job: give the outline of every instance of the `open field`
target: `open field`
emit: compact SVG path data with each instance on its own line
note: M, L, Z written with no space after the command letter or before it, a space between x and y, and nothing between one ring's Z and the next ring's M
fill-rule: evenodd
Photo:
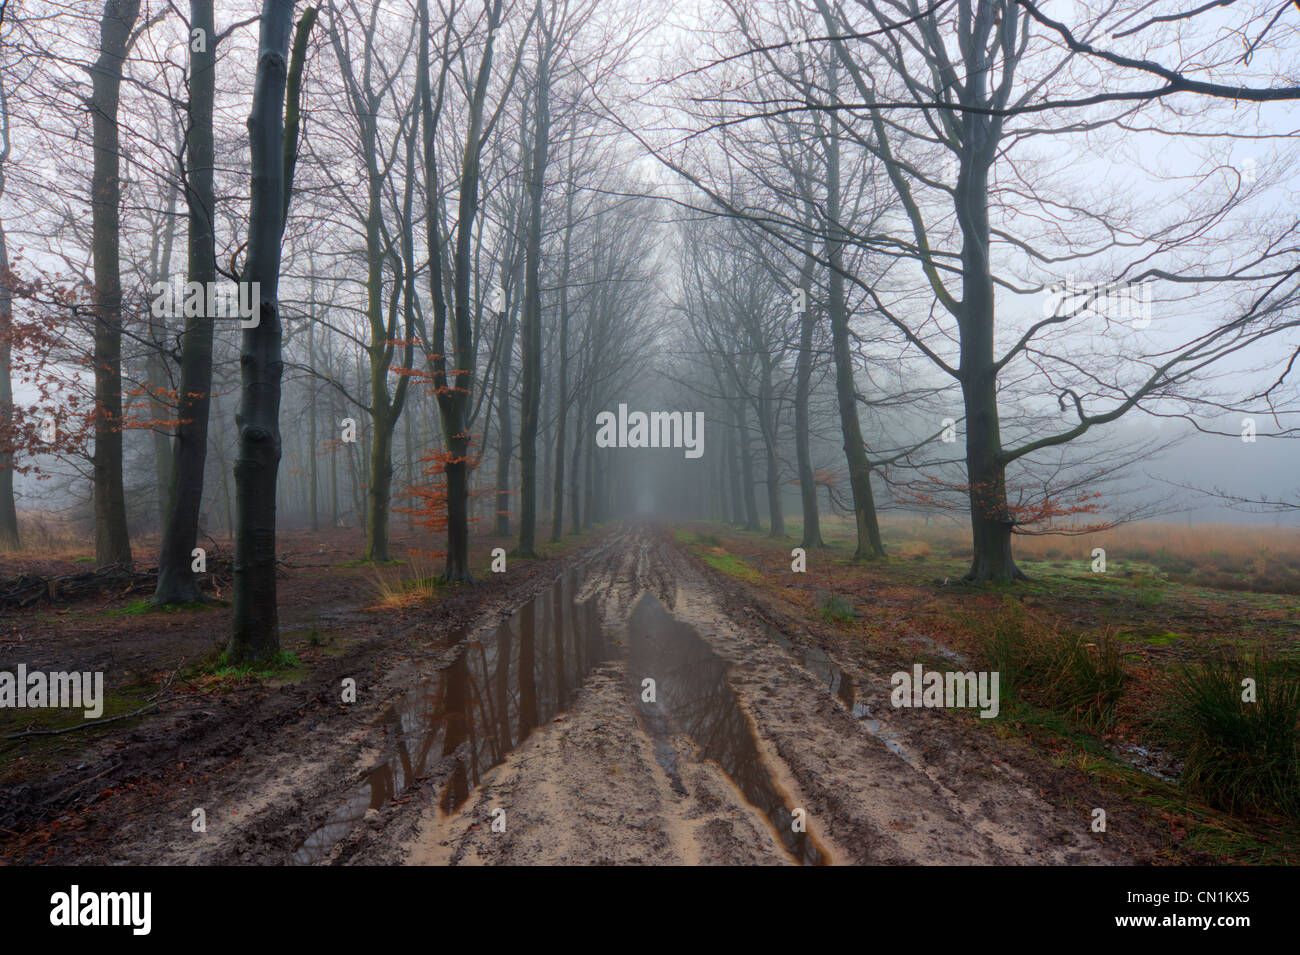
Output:
M1204 524L1146 521L1118 526L1111 530L1073 535L1020 535L1014 540L1018 563L1030 576L1067 576L1091 572L1094 548L1104 548L1110 573L1153 575L1175 582L1231 590L1244 590L1265 593L1300 594L1300 527L1279 525ZM929 557L970 559L969 527L947 518L928 521L924 518L884 517L881 524L889 554L903 558ZM823 534L828 543L851 546L853 527L841 519L823 517ZM802 531L797 522L786 529L796 540Z

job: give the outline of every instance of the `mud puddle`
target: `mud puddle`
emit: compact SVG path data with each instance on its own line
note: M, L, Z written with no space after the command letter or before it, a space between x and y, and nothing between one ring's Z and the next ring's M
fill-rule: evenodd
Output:
M487 771L496 766L536 728L551 721L568 704L591 670L609 655L595 600L576 601L580 580L573 571L517 611L486 637L466 641L453 661L388 708L382 717L396 751L390 759L370 770L340 808L290 855L289 864L311 864L325 858L335 845L366 819L367 814L402 796L414 781L440 776L438 806L443 813L455 812Z
M802 666L814 674L832 696L836 697L855 719L861 719L869 715L869 709L865 703L859 700L856 686L851 676L846 673L823 652L814 648L802 648L797 646L779 630L770 624L763 622L762 628L767 636L800 662Z
M1129 742L1112 747L1112 752L1125 763L1146 774L1167 783L1176 784L1181 774L1182 768L1181 763L1170 754L1159 749Z
M730 777L747 801L764 813L780 841L796 860L805 865L829 864L828 856L808 832L794 832L792 807L775 782L764 761L749 720L730 685L726 665L692 627L678 620L648 591L638 599L629 620L628 682L645 730L654 742L656 756L677 792L685 792L670 736L676 731L686 734L699 748L699 758L713 761ZM654 680L654 702L648 702L646 680Z
M921 768L914 754L903 745L898 735L884 728L881 720L873 718L870 706L860 698L858 689L852 677L838 666L829 656L819 649L799 647L772 625L764 622L762 627L767 636L799 661L802 666L814 674L830 694L840 702L867 732L879 739L891 753L901 758L917 769Z

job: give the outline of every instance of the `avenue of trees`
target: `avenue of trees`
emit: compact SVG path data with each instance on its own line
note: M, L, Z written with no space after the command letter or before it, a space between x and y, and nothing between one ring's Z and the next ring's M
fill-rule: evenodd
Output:
M1152 448L1115 440L1113 424L1145 415L1183 419L1209 431L1248 418L1261 435L1295 436L1300 324L1295 112L1300 9L1281 3L1040 5L1024 0L707 0L697 3L558 0L0 0L0 550L25 548L23 517L63 508L84 517L100 570L136 567L141 540L157 541L157 604L202 602L195 569L221 533L233 541L232 661L276 653L277 528L356 528L358 558L400 560L395 535L433 527L446 582L471 582L470 542L509 537L515 556L637 510L721 519L780 538L797 510L802 547L821 547L828 512L853 522L857 559L882 559L881 507L944 508L970 515L972 581L1016 580L1014 537L1129 518L1103 497ZM596 445L595 417L618 406L703 413L707 437L699 460L624 454Z

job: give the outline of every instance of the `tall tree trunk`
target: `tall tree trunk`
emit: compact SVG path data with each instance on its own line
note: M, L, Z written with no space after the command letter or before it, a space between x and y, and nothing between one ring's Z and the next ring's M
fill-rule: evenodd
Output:
M369 203L366 227L368 267L367 292L367 316L370 329L370 339L366 352L368 358L370 403L369 465L370 477L367 499L365 560L380 562L388 561L388 511L392 477L392 433L395 421L387 380L390 350L382 297L384 266L384 252L380 230L382 182L377 166L377 158L370 152ZM397 296L399 283L395 282L393 294Z
M259 54L252 110L248 123L251 149L251 203L247 258L241 281L259 284L259 324L243 331L241 358L241 397L238 415L238 455L235 463L236 511L232 631L227 653L232 662L267 659L279 651L276 595L276 481L281 451L279 412L282 363L278 286L285 205L284 120L282 111L287 82L289 40L292 24L293 0L264 0L261 16Z
M1011 543L1014 520L1008 505L997 401L997 375L994 359L994 292L987 255L989 233L987 203L987 164L978 157L963 157L957 192L960 224L963 230L963 295L961 309L961 359L960 374L966 422L966 456L974 557L966 580L1008 582L1025 577L1014 562Z
M871 559L885 556L870 481L871 467L861 433L850 342L849 323L843 276L843 238L840 231L840 176L838 127L833 122L827 152L826 253L829 267L828 286L828 307L831 329L841 430L849 473L857 536L854 559Z
M738 401L734 410L735 425L739 437L743 498L745 510L745 519L744 530L749 531L761 530L758 514L750 439L745 419L746 414L743 402Z
M513 367L513 350L517 324L512 309L512 303L507 301L500 320L504 323L498 366L497 400L498 404L498 439L496 479L495 535L503 537L510 536L510 467L514 449L513 444L514 440L510 391L510 378Z
M550 125L548 55L544 50L539 60L537 81L534 138L530 154L527 183L530 200L530 215L527 234L522 339L522 381L520 449L520 527L517 554L526 557L535 556L537 488L537 441L540 419L542 359L540 265L542 222L542 197L548 157Z
M371 429L369 453L369 483L365 559L376 562L389 561L389 521L394 470L392 456L395 430L404 404L409 376L402 375L391 393L387 382L395 353L399 307L405 307L404 325L406 329L403 367L409 368L413 361L412 325L414 282L412 209L415 172L415 129L407 141L406 159L407 163L400 228L401 255L393 259L394 281L386 319L382 297L385 261L389 255L382 233L384 176L374 144L378 141L378 112L380 99L369 87L374 46L368 34L365 48L364 79L360 90L353 95L354 109L366 154L368 197L366 223L367 273L367 316L370 334L368 349ZM346 52L336 34L333 42L340 61L345 61Z
M582 527L580 509L582 455L584 446L586 403L580 399L576 419L577 425L575 431L570 470L570 525L572 533L579 533Z
M7 279L9 261L4 223L0 219L0 276L5 277L0 280L0 436L13 434L14 413L11 372L12 346L13 294ZM0 551L11 551L20 548L20 541L14 489L14 455L6 440L0 439ZM11 149L7 81L0 76L0 200L3 200L6 184L6 169Z
M403 435L404 469L403 473L404 487L409 487L414 484L417 479L414 430L412 418L418 411L418 402L414 407L406 409L403 418L404 433ZM407 506L407 532L414 532L417 528L415 522L416 516L411 510L413 502ZM399 500L406 501L410 495L404 491L399 496ZM313 486L311 500L315 501L315 490Z
M500 21L502 0L495 0L488 12L488 35L471 96L459 186L457 238L452 267L453 326L451 337L452 357L450 381L447 361L448 317L441 265L442 255L436 215L426 215L430 291L435 318L431 362L442 424L447 459L444 468L447 493L447 551L444 580L455 582L472 582L469 565L470 411L476 359L470 310L471 252L479 200L480 158L484 108L491 70L495 33ZM436 170L435 121L429 72L431 27L427 0L417 0L420 29L417 80L424 124L422 128L426 195L435 196L440 192Z
M595 522L594 511L595 489L595 460L596 456L594 442L588 446L585 458L585 474L583 494L582 521L582 528L586 530L591 528Z
M139 0L106 0L100 24L100 53L92 72L92 98L94 163L92 184L95 330L93 348L96 409L94 425L95 441L93 456L96 561L98 566L132 565L123 483L123 424L121 362L122 296L120 273L120 147L118 112L123 67L140 6Z
M152 601L157 605L196 602L206 599L192 571L192 551L196 546L205 472L211 399L214 317L202 314L187 317L182 342L177 425L171 465L167 519L160 548L158 584ZM186 144L186 174L188 213L188 248L187 281L207 290L216 284L215 208L213 115L215 91L215 26L212 0L191 0L191 36L201 35L205 41L190 43L191 75Z
M740 472L738 466L737 453L736 429L728 426L725 450L731 502L730 523L741 526L745 522L742 497Z
M394 428L394 421L391 415L385 414L376 423L370 449L370 484L368 496L367 535L366 560L382 563L390 560L388 543L389 533L389 510L393 473L392 455Z
M13 295L6 282L0 282L0 434L11 434L13 418L13 399L11 374ZM0 551L18 550L20 543L14 488L14 457L7 445L0 443ZM6 238L2 222L0 224L0 274L6 274L9 267ZM0 166L0 196L3 196L3 168Z
M815 478L811 457L809 407L813 366L813 337L815 321L810 292L810 279L813 267L811 250L806 250L803 270L800 277L805 307L800 316L800 337L796 371L795 424L796 453L798 468L803 521L801 545L805 549L823 547L824 543L821 535Z
M219 394L214 393L212 401L213 418L216 422L213 446L215 450L220 476L220 485L219 494L222 507L225 533L228 539L233 539L234 524L230 480L231 467L226 450L229 446L227 419L223 412L222 403Z
M782 496L779 481L779 470L776 446L769 443L765 449L766 471L766 480L769 510L770 527L768 537L778 538L785 536L784 516L782 506Z
M176 412L176 406L164 396L170 391L167 364L169 329L165 316L155 316L150 308L149 323L149 347L146 358L146 369L150 411L154 423L151 427L160 536L166 527L170 491L172 448L171 436L161 423L172 417ZM164 223L160 232L156 233L151 245L151 282L168 282L170 278L170 264L174 242L177 189L170 189Z
M570 245L573 226L573 206L574 184L572 172L572 144L569 153L569 177L566 198L559 295L560 322L558 347L560 352L560 365L557 394L558 403L555 446L551 542L559 542L563 536L565 457L567 415L570 392L569 375L568 331L569 318L568 303L568 288L571 264Z
M319 532L318 488L319 456L318 421L318 391L314 329L316 324L316 274L314 266L314 259L310 259L310 293L311 297L308 338L309 386L311 390L309 408L309 428L310 512L310 529L314 534Z
M340 497L338 460L340 447L335 441L330 441L329 447L330 488L331 504L331 529L338 529L340 520ZM328 393L329 397L329 419L331 423L331 429L336 426L339 420L336 392L331 388ZM327 380L334 381L335 358L333 350L327 347L324 352Z
M785 537L785 531L781 489L779 479L778 421L772 394L771 369L764 352L760 383L759 415L761 435L764 443L765 461L765 478L768 500L770 527L768 536L774 538Z

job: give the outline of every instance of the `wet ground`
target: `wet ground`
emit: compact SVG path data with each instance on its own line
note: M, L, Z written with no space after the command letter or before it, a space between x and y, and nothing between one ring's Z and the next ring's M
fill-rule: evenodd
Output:
M1024 746L948 713L890 708L889 664L865 667L835 659L755 593L695 562L660 527L623 527L561 563L536 565L467 614L438 609L408 637L372 641L313 673L310 683L263 692L251 702L200 703L126 745L129 755L103 801L78 810L51 840L61 861L298 864L863 864L1031 863L1098 864L1147 861L1154 841L1124 805L1111 805ZM1111 833L1091 833L1091 809L1107 807ZM340 704L338 687L347 678L358 682L357 703ZM200 833L190 824L194 808L203 807L209 825Z
M557 722L526 736L457 807L431 792L415 826L373 858L420 864L568 863L773 864L899 863L1106 863L1132 860L1123 847L1089 831L1089 811L1073 798L1054 803L1010 755L968 749L964 730L950 721L909 722L889 707L886 675L848 672L828 656L756 615L736 614L735 595L687 559L662 535L642 528L628 531L611 551L614 561L592 568L579 596L600 606L609 650ZM936 755L935 732L947 735Z
M288 861L306 865L320 860L368 814L403 796L414 782L427 779L440 763L449 769L437 803L443 812L456 812L487 771L496 766L537 727L548 723L570 702L596 664L603 660L609 650L593 602L574 599L578 574L570 571L483 637L451 641L460 647L451 662L386 709L382 717L396 752L371 770L328 821L312 831Z

